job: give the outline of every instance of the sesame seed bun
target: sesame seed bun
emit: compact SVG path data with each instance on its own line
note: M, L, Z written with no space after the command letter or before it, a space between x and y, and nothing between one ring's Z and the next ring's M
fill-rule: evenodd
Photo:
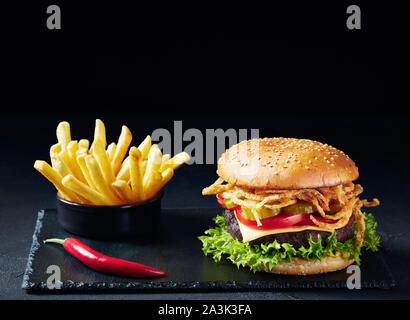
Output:
M249 188L262 189L296 189L329 187L350 182L355 180L359 177L358 169L353 161L343 152L329 145L306 139L284 138L265 138L243 141L227 150L219 159L217 174L230 184Z
M346 259L342 257L332 257L328 256L321 260L314 260L312 261L299 258L293 258L290 263L284 262L280 262L275 265L269 272L278 274L297 275L309 275L332 272L335 271L340 270L345 268L355 261L352 259ZM265 271L265 269L261 267L261 271Z

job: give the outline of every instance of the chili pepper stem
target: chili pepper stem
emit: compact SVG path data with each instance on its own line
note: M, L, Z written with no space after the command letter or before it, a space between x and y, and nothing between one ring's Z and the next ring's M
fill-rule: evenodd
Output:
M63 245L64 245L65 239L61 239L53 238L52 239L48 239L43 241L43 243L57 243Z

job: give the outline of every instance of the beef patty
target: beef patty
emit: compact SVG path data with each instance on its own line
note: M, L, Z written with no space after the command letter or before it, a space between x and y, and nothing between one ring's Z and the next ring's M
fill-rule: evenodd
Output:
M251 244L271 243L275 241L275 240L279 243L288 243L292 245L296 248L303 246L307 248L309 245L308 239L310 233L312 236L312 240L316 242L319 234L321 236L322 240L327 239L332 233L324 231L308 230L297 232L292 232L268 235L254 240L249 242ZM227 229L233 238L237 239L242 241L242 235L237 221L233 210L226 209L225 214ZM354 224L352 223L342 228L336 229L336 237L337 241L342 242L346 241L354 237Z

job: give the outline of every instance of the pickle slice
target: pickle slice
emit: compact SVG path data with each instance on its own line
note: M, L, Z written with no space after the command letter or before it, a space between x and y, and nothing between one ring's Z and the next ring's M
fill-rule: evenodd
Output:
M230 209L236 206L238 206L231 201L232 200L227 199L223 199L223 203L226 208Z
M311 203L303 201L298 201L298 202L292 205L282 208L282 211L288 214L293 214L291 215L306 213L312 213L315 211L314 207Z
M241 207L243 212L246 218L250 220L255 220L255 217L253 211L252 213L252 208L256 208L255 207L258 203L259 202L253 200L247 199L243 200L250 205L249 206L243 205ZM274 216L280 213L280 208L272 209L264 207L263 207L259 209L254 209L258 215L259 219L262 219Z

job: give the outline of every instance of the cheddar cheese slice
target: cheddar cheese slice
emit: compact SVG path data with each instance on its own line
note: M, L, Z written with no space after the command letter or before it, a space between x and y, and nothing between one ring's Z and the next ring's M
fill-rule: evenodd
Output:
M251 228L243 224L237 219L238 224L243 238L243 242L248 242L268 235L284 233L293 232L297 232L306 230L310 230L323 231L331 232L334 230L331 230L314 226L300 226L285 228L276 229L268 230L259 230Z

